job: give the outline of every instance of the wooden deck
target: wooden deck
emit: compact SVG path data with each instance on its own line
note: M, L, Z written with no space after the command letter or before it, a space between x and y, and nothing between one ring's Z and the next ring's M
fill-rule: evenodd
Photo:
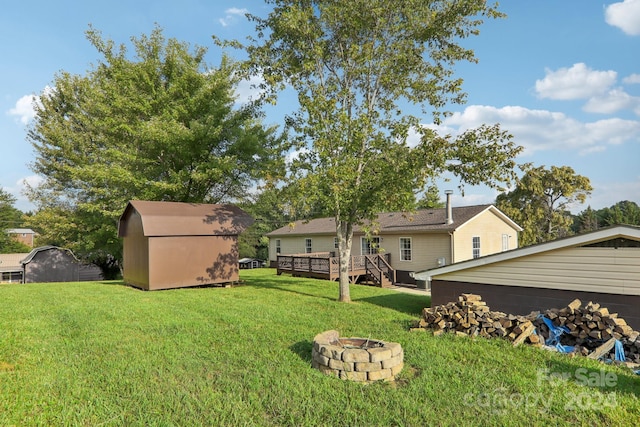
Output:
M339 257L332 257L328 254L305 254L279 255L277 258L277 274L287 273L295 276L319 278L329 280L337 280L339 277ZM374 255L367 255L351 256L349 264L349 277L352 284L363 278L370 281L375 285L383 287L390 286L395 282L395 271L389 266L389 254L378 254Z

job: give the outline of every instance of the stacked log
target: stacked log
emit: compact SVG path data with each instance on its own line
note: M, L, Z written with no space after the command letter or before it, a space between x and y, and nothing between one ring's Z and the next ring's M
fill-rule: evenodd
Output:
M434 334L438 335L447 332L452 332L459 335L478 336L487 338L496 337L503 337L518 345L527 340L531 343L539 342L538 337L532 337L535 328L530 316L518 316L490 310L486 302L482 301L481 296L474 294L462 294L456 302L451 302L447 304L423 309L422 317L416 327L421 328L429 328L434 330Z
M442 305L423 309L421 318L414 327L421 329L432 329L435 336L447 332L463 336L479 336L487 338L497 337L507 339L515 346L525 343L540 346L544 345L550 335L549 327L545 323L543 317L549 319L555 327L563 328L563 332L559 337L559 345L574 347L572 352L595 358L612 358L615 352L614 345L617 340L622 342L627 362L640 363L640 333L632 328L615 313L611 313L604 307L592 302L583 306L580 300L574 300L562 309L550 309L543 313L533 312L526 316L509 314L491 310L478 294L461 294L457 301Z
M575 347L575 351L584 355L588 355L593 358L606 357L614 353L613 345L616 340L622 342L626 359L635 363L640 363L640 332L634 330L616 313L610 313L608 309L592 302L583 305L577 298L562 309L551 309L544 312L544 316L551 320L555 326L566 328L567 332L560 337L560 344ZM535 323L540 333L545 337L549 337L549 329L541 319L536 319Z

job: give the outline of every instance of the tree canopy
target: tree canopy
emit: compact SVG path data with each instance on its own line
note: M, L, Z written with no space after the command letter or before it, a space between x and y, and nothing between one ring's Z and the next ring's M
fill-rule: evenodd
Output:
M495 205L524 229L519 236L519 245L524 246L544 242L572 234L573 217L570 211L572 205L583 203L591 192L592 187L588 178L577 174L570 166L551 166L550 170L542 166L537 167L527 164L520 167L525 174L516 181L515 187L512 191L498 195Z
M452 2L416 0L397 1L393 0L270 0L273 10L266 18L251 17L256 23L258 35L246 48L250 58L249 72L264 77L267 99L272 101L279 90L289 86L297 93L300 109L286 121L298 150L289 168L289 177L306 203L323 206L335 218L340 258L340 301L350 301L347 272L354 226L386 210L403 210L415 205L415 195L434 177L449 170L464 183L497 186L513 177L514 157L521 150L511 141L511 136L497 125L487 125L456 135L439 135L417 115L407 112L409 108L429 117L428 124L439 123L447 113L445 106L465 102L461 79L455 76L454 64L460 61L476 61L473 51L461 45L464 39L477 34L483 19L502 16L497 9L480 0L463 0Z
M622 224L640 226L640 207L636 202L625 200L616 203L614 205L597 210L593 210L590 206L575 217L573 226L574 230L579 232L588 231L593 231L603 227Z
M211 67L205 61L206 49L164 37L161 29L156 27L150 34L130 39L135 52L132 56L125 45L116 46L113 41L103 39L100 32L90 27L86 36L102 58L84 75L75 75L64 71L57 74L50 89L42 93L28 137L36 152L36 160L30 167L45 180L28 194L39 210L32 220L42 232L45 241L69 247L78 255L107 267L117 268L121 255L121 244L116 233L117 219L130 199L208 203L226 202L243 197L251 186L276 164L280 156L275 129L262 127L260 110L252 105L236 106L234 90L239 80L236 65L224 57L219 66Z
M24 213L15 207L16 198L8 192L2 188L0 188L0 253L23 253L28 252L32 249L12 238L7 234L7 230L13 228L18 228L22 226L24 222Z

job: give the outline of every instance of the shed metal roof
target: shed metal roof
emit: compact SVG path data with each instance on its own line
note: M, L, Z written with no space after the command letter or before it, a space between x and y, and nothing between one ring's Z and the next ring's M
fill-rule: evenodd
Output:
M413 213L405 212L397 212L379 213L378 220L380 234L403 232L452 232L486 210L490 210L500 217L518 231L523 229L493 205L486 205L452 207L453 223L446 224L446 208L419 210ZM335 218L320 218L311 220L300 220L266 234L271 237L328 234L336 234ZM362 233L362 227L354 225L354 233Z
M38 253L50 250L56 250L66 252L72 256L75 260L79 262L79 261L75 255L70 249L62 248L55 246L49 245L45 245L47 246L43 246L35 248L28 254L22 259L21 264L29 264Z
M225 204L202 204L175 202L145 201L134 200L129 202L119 220L119 237L123 237L124 229L123 225L135 211L139 214L142 222L144 235L148 237L157 236L194 236L217 235L237 235L248 227L254 222L253 218L241 209L233 205Z

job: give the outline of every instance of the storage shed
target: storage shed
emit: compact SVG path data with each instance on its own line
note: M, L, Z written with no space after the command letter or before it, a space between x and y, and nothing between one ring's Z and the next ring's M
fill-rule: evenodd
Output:
M635 329L640 329L640 227L619 225L587 233L454 264L440 268L415 273L414 277L419 280L428 280L431 284L431 305L439 305L456 300L461 293L478 293L491 309L514 314L527 314L532 311L564 307L576 297L584 303L592 301L617 313Z
M238 235L253 223L253 218L236 206L224 204L198 204L174 202L130 201L119 219L118 235L123 238L123 276L126 283L145 290L155 290L234 282L238 280Z

